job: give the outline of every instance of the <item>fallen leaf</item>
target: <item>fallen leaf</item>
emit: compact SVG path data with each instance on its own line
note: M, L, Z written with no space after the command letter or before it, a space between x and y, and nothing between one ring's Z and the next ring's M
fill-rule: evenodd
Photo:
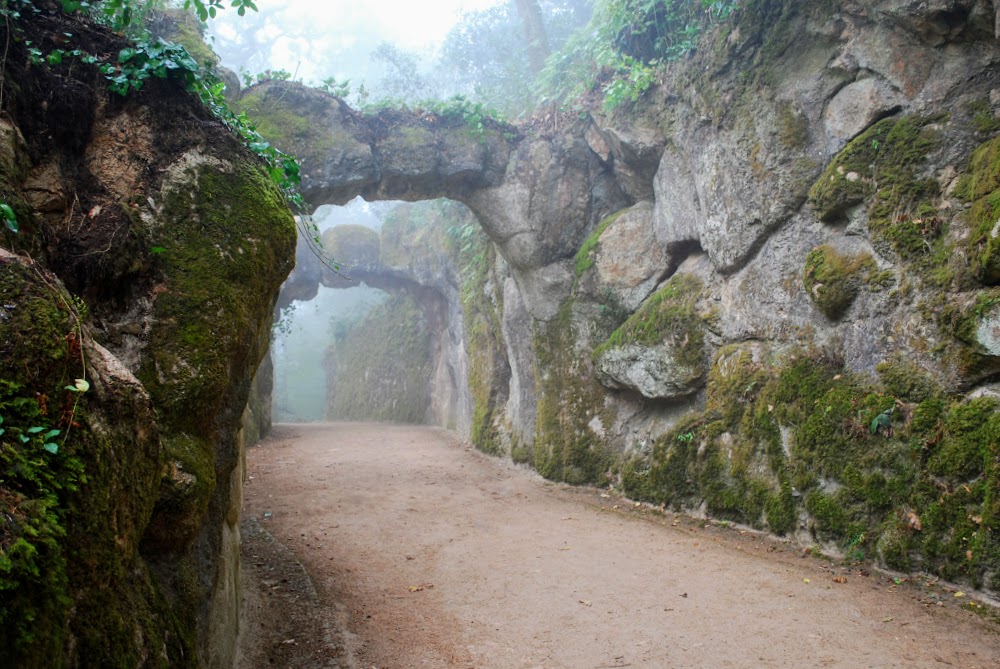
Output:
M613 508L613 510L618 510L620 508L619 505L615 505L611 508Z
M592 602L588 600L582 600L578 600L580 604L581 604L585 606L590 607L592 606Z
M966 556L969 561L973 560L973 552L971 549L966 551Z
M803 578L803 582L808 584L809 583L811 582L811 579L807 578Z
M92 219L101 214L102 208L100 205L96 205L88 212L88 217Z
M907 509L905 513L906 520L911 528L917 531L922 531L922 526L921 521L918 515L914 511Z
M842 378L842 374L838 374L834 376L832 380L836 381Z
M894 618L890 616L891 617L887 617L882 620L883 623L888 623L893 621L894 619Z
M959 591L954 593L954 597L956 598L960 598L965 596L965 593L961 591Z
M767 407L769 413L773 412L774 410L774 405L770 404L768 404Z
M846 584L848 579L844 576L837 576L832 579L833 582L840 584Z
M558 549L561 551L567 551L571 550L571 547L565 546Z
M418 592L423 591L426 589L430 589L434 587L433 584L423 584L421 585L409 586L409 592Z
M688 597L688 593L685 592L680 595L681 597L686 598Z
M293 639L287 639L283 641L282 640L282 644L295 644L297 640Z

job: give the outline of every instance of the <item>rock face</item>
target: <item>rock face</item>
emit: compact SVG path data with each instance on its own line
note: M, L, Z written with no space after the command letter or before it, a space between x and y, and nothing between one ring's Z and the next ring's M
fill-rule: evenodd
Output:
M0 176L4 199L16 212L21 232L0 231L0 339L4 340L0 381L4 474L0 484L0 515L14 522L0 525L0 575L5 600L0 615L0 664L7 666L230 667L239 614L238 525L242 483L240 422L254 372L265 351L277 288L291 268L295 229L283 198L254 157L173 81L150 80L139 94L122 99L105 89L95 66L72 62L46 67L31 65L25 39L46 49L73 34L74 45L91 53L116 53L125 43L108 33L44 9L22 24L6 59ZM16 459L49 460L43 476L6 466Z
M893 568L931 571L994 594L1000 591L1000 544L992 491L999 487L1000 412L989 385L1000 371L996 350L1000 130L996 2L968 0L802 3L789 0L748 4L729 22L704 35L696 54L669 69L662 84L626 114L566 123L559 132L488 127L478 152L456 149L464 129L455 121L394 113L364 118L338 102L282 83L254 92L259 96L302 95L307 103L282 107L322 135L286 145L307 155L307 193L314 205L351 197L456 198L472 210L497 251L486 267L454 282L476 302L476 318L461 318L471 401L470 438L481 448L530 463L551 479L614 485L635 498L736 521L834 551L859 550ZM457 309L449 306L447 323L458 322Z

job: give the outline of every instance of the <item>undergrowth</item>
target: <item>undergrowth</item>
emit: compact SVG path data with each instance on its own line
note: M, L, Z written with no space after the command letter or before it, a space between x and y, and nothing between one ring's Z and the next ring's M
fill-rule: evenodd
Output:
M662 68L689 55L696 47L699 36L709 27L728 20L745 0L603 0L596 8L591 22L569 38L560 50L550 56L538 79L537 90L541 102L571 106L592 91L599 90L606 110L610 111L627 103L637 101L659 78Z

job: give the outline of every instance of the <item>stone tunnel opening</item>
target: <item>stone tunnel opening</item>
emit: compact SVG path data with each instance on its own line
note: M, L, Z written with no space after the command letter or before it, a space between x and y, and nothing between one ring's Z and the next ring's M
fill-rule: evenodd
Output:
M296 268L281 290L272 337L273 383L271 411L274 422L369 421L429 424L462 430L471 414L464 349L464 303L477 271L486 272L490 247L474 215L462 204L445 199L412 203L392 201L370 203L358 198L344 206L321 206L313 216L324 252L341 265L339 273L331 271L300 239Z

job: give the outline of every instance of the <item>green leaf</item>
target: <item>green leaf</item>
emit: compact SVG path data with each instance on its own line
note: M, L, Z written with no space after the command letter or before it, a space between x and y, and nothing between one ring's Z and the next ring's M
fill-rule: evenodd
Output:
M58 453L59 448L58 444L52 442L48 442L43 445L44 450L48 452L53 455Z
M38 426L34 426L27 429L26 432L31 435L37 434L45 430L45 428L43 427Z
M52 429L52 430L47 431L43 438L47 440L52 439L57 436L62 432L57 429Z
M167 250L165 247L161 246L154 246L150 248L150 253L155 254L161 254L166 252Z

